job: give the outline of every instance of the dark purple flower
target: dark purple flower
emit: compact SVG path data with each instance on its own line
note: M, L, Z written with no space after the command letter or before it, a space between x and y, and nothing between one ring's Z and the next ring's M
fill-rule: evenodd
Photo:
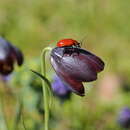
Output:
M6 75L10 74L13 70L14 66L14 64L16 61L19 66L22 65L23 61L23 55L21 51L17 48L11 44L11 43L0 37L0 74L2 75Z
M61 99L66 99L70 98L71 92L70 88L69 87L69 86L62 82L60 78L56 75L55 74L52 84L52 89L53 91L55 96L59 97Z
M118 118L118 122L120 125L121 126L124 128L130 128L130 108L126 108L128 107L124 108L123 108L120 113Z
M84 88L82 82L88 82L93 81L97 79L97 73L103 70L104 68L104 62L98 57L91 53L86 50L79 48L66 47L71 50L72 50L72 54L71 51L67 50L68 51L64 50L67 48L63 47L57 47L53 49L51 53L51 63L54 69L57 74L62 80L64 82L70 86L72 90L72 91L81 96L84 96ZM66 51L67 53L64 52Z

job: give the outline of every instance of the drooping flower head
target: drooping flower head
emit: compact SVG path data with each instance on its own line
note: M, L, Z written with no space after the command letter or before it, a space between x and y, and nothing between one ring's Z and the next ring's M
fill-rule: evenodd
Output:
M0 38L0 74L4 76L8 75L9 74L13 71L14 67L14 64L16 61L18 65L21 66L23 62L23 55L21 51L17 48L14 46L9 42L1 37Z
M119 115L118 119L118 123L119 123L121 127L126 128L130 128L130 108L126 107L122 109Z
M52 88L54 95L60 98L61 99L69 99L71 95L71 91L69 87L67 86L69 85L67 85L61 81L61 79L56 75L55 74L53 80L52 84Z
M68 46L66 47L57 47L52 50L51 55L51 63L54 69L57 74L62 80L64 82L69 85L72 91L81 96L84 96L84 88L82 82L88 82L93 81L97 79L97 75L99 71L100 73L104 68L104 63L100 58L93 54L79 47Z

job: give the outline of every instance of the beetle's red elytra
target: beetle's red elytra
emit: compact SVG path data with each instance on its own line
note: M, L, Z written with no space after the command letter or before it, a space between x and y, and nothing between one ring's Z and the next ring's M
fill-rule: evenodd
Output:
M77 41L72 39L62 39L64 40L60 40L57 44L57 47L64 47L75 46L79 46L81 44Z

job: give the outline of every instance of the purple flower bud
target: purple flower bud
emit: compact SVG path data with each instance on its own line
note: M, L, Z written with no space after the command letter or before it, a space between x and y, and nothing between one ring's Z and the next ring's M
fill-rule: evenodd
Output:
M0 37L0 74L2 75L6 75L10 74L13 70L14 66L13 68L15 61L16 61L19 66L22 65L23 61L23 55L21 51L10 43L4 39Z
M51 63L55 71L60 78L67 84L71 87L72 91L81 96L84 96L84 88L82 82L88 82L93 81L97 79L97 73L103 70L104 68L104 63L100 58L89 52L85 50L80 48L64 47L57 47L53 49L51 53ZM65 53L66 52L68 53Z
M52 89L54 93L54 95L55 95L61 99L66 99L70 98L71 92L71 91L68 85L64 84L61 80L57 75L55 75L52 83Z
M118 122L120 125L121 126L124 128L130 128L130 108L126 108L128 107L124 108L123 108L120 113L118 118Z

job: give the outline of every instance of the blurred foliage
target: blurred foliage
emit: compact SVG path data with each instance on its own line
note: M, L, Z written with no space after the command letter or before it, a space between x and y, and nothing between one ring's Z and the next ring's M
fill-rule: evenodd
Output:
M103 59L106 62L105 71L102 76L106 74L106 72L115 72L119 76L124 77L124 85L130 86L130 80L126 78L130 75L130 71L129 67L130 61L130 43L129 45L130 39L129 35L130 33L130 17L129 8L130 0L121 1L123 0L79 0L56 0L58 1L50 0L10 0L0 0L0 35L4 37L16 45L23 50L26 60L24 66L20 69L13 73L11 81L8 85L17 97L12 97L12 95L7 95L4 99L13 99L10 101L5 103L5 108L8 106L7 114L10 127L12 127L12 121L15 117L14 114L19 103L17 96L22 97L23 103L23 119L28 130L41 130L44 126L43 116L44 112L42 105L41 80L28 70L33 69L40 72L39 63L40 65L39 56L42 49L46 46L54 47L57 41L64 38L73 38L83 42L83 47L95 53ZM96 89L93 88L84 99L73 94L71 99L62 104L55 97L51 110L50 130L55 130L120 130L119 126L117 125L116 118L118 112L121 107L125 105L129 106L129 92L121 91L117 100L107 104L107 103L102 104L96 97ZM51 82L53 73L48 64L48 77ZM2 117L0 116L0 130L4 130L4 127ZM21 120L18 126L20 130L24 129ZM0 110L0 115L3 113Z

